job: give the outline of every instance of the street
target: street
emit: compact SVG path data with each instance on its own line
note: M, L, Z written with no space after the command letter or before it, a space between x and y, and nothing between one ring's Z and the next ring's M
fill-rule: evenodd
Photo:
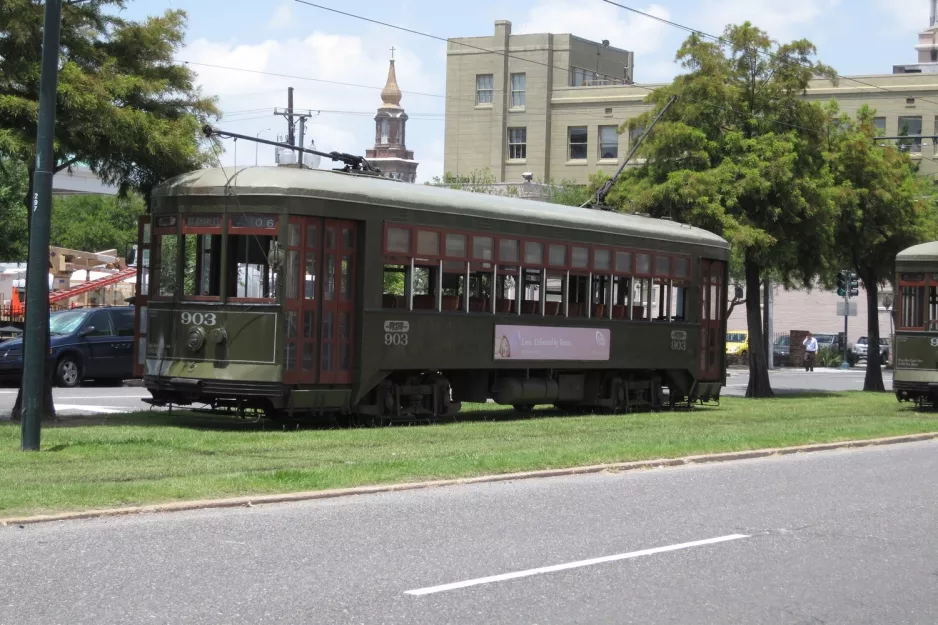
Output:
M0 615L2 625L41 623L482 623L767 623L935 623L938 619L937 521L934 476L938 474L938 442L927 442L619 474L604 474L442 488L301 503L0 528L0 568L6 573Z
M836 392L843 391L862 391L865 374L865 365L846 370L816 368L814 372L806 372L802 369L777 369L770 372L770 380L773 388L779 395L803 391L811 392L816 391ZM723 394L729 396L744 396L749 379L748 369L734 368L728 371L726 386L723 390ZM883 369L882 375L887 392L892 388L892 371Z
M67 416L104 415L149 410L150 406L140 400L151 395L141 386L89 385L75 388L53 388L53 399L58 415ZM9 419L18 392L15 387L0 387L0 419Z

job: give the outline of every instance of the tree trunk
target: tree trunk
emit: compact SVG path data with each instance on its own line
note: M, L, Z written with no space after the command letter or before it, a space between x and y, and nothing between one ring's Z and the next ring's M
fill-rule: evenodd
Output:
M878 313L878 284L877 277L872 271L863 277L867 299L868 311L868 329L867 333L868 343L868 350L866 371L863 391L885 392L885 388L882 375L880 351L880 337Z
M43 387L43 396L41 412L41 421L54 421L56 416L52 393L52 372L48 370ZM31 236L33 188L35 174L33 162L28 169L28 193L24 200L27 209L28 221L28 228ZM23 396L22 379L11 415L11 421L21 421ZM49 337L46 336L44 353L49 354ZM23 337L23 353L25 354L26 333Z
M746 281L746 308L749 337L749 370L750 374L746 397L755 398L765 398L774 396L770 383L765 350L765 345L760 306L760 293L761 273L759 265L754 261L747 257L744 262Z

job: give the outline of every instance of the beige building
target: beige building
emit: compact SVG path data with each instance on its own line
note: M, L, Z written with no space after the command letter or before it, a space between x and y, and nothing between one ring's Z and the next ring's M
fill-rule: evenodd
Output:
M463 175L479 169L488 169L499 182L521 182L523 173L533 173L534 180L585 183L591 173L602 170L612 175L627 156L633 137L616 132L621 124L649 109L643 100L656 85L633 85L634 57L632 52L565 34L539 34L511 35L511 22L497 21L493 36L450 39L447 51L446 118L444 148L444 172ZM888 137L907 132L913 158L921 161L922 174L938 173L938 155L929 136L938 133L938 73L913 72L842 77L836 85L827 80L815 80L805 94L808 100L822 101L837 100L845 113L852 114L865 103L877 110L877 123ZM917 47L930 59L938 45L938 27L934 25L923 34L931 38Z

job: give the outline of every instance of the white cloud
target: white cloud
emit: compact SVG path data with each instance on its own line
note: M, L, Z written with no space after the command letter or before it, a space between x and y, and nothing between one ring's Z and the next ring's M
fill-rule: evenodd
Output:
M293 4L292 0L288 0L277 6L268 23L268 28L281 30L291 28L294 23Z
M929 2L918 0L911 2L896 2L896 0L876 0L876 4L885 15L890 15L900 30L910 33L916 33L925 29L929 23Z
M698 3L696 13L688 17L690 24L713 35L722 35L725 26L750 21L756 26L768 32L771 37L780 41L788 41L805 36L805 31L812 26L823 26L824 19L835 15L841 0L786 0L782 2L775 0L704 0Z
M527 17L517 28L513 28L513 33L570 33L580 37L597 41L608 39L613 46L635 52L637 56L661 50L665 31L671 27L650 18L632 13L609 4L596 2L576 3L569 0L543 0L530 10ZM668 10L656 3L641 9L660 18L671 19Z
M312 110L314 115L307 123L306 136L316 141L317 149L362 154L374 144L374 115L381 103L380 90L386 82L391 41L379 31L352 36L314 32L303 38L277 39L246 45L202 39L192 42L179 57L190 62L205 93L219 96L220 107L225 114L218 126L223 129L248 135L262 134L268 140L286 132L286 120L273 114L274 107L285 108L287 87L294 86L294 107L298 110ZM409 91L443 95L443 76L427 70L416 53L395 40L397 81L404 93L402 104L411 116L407 131L408 147L419 161L418 178L421 182L442 173L442 144L436 140L443 135L443 98L419 96ZM237 164L254 164L255 147L249 142L239 141ZM273 148L261 145L257 150L259 164L273 164ZM228 166L235 162L234 142L226 141L222 162ZM294 78L208 67L196 63L288 75ZM321 168L331 168L338 165L324 158ZM297 77L314 78L332 83L303 80ZM370 88L348 86L333 83L352 83Z

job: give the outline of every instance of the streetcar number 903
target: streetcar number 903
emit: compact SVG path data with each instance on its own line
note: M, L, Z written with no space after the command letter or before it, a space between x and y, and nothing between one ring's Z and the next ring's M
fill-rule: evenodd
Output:
M216 325L217 318L215 313L202 313L198 312L194 313L188 312L182 312L180 315L180 320L183 325L208 326L212 326Z

